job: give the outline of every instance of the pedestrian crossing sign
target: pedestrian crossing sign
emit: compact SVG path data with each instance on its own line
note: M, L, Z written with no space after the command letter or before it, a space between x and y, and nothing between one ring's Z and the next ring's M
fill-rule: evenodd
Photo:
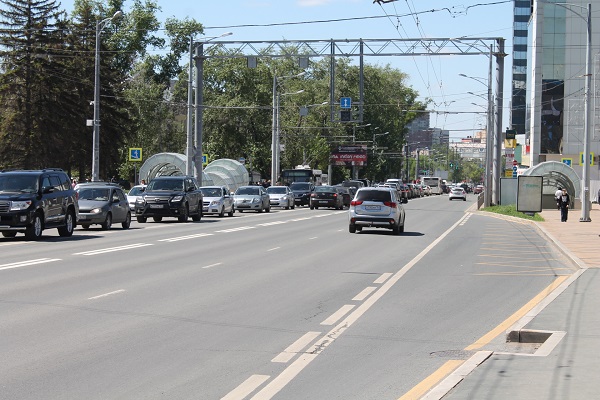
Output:
M594 165L594 153L592 152L590 152L589 157L589 165L592 166ZM584 154L585 153L581 152L579 154L579 165L584 165Z

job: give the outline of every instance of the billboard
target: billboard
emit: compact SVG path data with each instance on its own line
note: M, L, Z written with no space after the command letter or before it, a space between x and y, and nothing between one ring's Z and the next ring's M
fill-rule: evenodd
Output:
M367 145L339 145L334 148L330 156L331 164L337 166L367 166Z
M542 98L541 133L541 154L560 154L563 135L563 118L564 81L560 80L542 80Z

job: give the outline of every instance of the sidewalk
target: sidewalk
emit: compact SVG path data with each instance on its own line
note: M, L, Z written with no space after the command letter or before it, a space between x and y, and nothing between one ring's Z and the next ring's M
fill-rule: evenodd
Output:
M526 331L542 332L550 335L543 344L536 345L538 350L529 354L503 352L499 350L480 352L471 358L471 366L454 372L423 398L430 399L484 399L488 400L521 399L586 399L600 398L600 383L598 379L600 367L600 208L594 203L590 212L591 222L579 222L582 210L572 210L566 223L560 222L560 210L544 210L541 214L545 221L535 223L541 234L554 243L561 251L581 268L554 291L535 309L510 329L519 331L523 336Z

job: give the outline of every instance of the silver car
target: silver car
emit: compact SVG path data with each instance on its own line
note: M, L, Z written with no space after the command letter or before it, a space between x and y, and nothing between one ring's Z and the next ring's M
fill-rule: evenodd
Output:
M287 186L271 186L267 188L267 192L270 198L270 205L273 207L281 207L286 209L286 210L295 208L295 201L294 194L291 189Z
M230 194L229 189L225 186L204 186L199 188L203 195L203 214L216 214L220 217L223 217L226 213L229 217L233 216L235 210L233 197Z
M131 222L131 213L127 199L125 194L119 185L108 183L93 183L79 185L76 190L78 194L79 216L79 223L83 229L89 229L90 225L95 224L101 225L104 230L111 229L113 223L121 223L122 229L129 229Z
M144 192L147 185L143 184L144 185L137 185L131 188L127 194L127 199L131 211L135 211L135 204L137 200L137 199L142 197Z
M242 186L237 189L234 195L234 199L235 209L240 212L247 210L254 210L262 213L263 211L270 212L270 199L264 187L260 186Z
M395 189L383 187L367 187L359 189L351 203L349 211L349 233L361 232L364 227L386 228L392 230L395 235L404 232L405 216L405 211L401 203L405 201L398 196Z

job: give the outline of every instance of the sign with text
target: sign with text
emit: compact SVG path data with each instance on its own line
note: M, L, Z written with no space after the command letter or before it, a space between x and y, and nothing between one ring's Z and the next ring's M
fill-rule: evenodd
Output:
M367 165L367 145L340 145L335 148L332 152L330 157L332 165L343 166L350 166L355 165L362 166Z
M517 211L522 212L542 212L542 198L543 176L529 176L521 175L518 176L517 191Z

